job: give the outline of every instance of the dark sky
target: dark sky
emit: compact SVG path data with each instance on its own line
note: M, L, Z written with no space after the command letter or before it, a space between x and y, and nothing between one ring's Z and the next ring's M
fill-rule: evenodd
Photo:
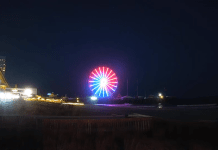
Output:
M70 96L78 95L83 96L90 95L90 91L88 87L88 76L93 69L99 66L107 66L114 70L118 76L119 82L118 88L116 94L120 93L122 95L126 95L126 80L129 79L129 95L135 96L136 92L137 78L139 83L139 95L143 95L156 94L163 91L165 86L167 89L167 95L175 96L183 98L192 97L211 96L218 95L218 48L217 43L218 37L218 9L216 0L197 0L193 1L175 0L159 0L135 1L119 0L111 1L107 0L103 1L54 1L38 0L24 1L10 0L4 3L0 3L0 55L7 56L6 78L10 84L17 84L21 87L29 86L36 87L41 94L45 94L49 92L54 92L60 95L68 94Z

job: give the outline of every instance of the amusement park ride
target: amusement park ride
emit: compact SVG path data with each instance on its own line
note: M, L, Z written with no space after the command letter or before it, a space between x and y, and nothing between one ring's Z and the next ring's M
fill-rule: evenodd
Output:
M1 69L0 70L0 99L16 99L21 98L28 101L40 101L58 103L71 103L77 105L84 105L84 103L80 103L78 98L77 98L75 103L70 99L72 98L64 97L59 98L53 93L46 97L43 97L39 95L37 95L37 89L31 88L17 88L17 86L10 88ZM98 99L112 97L114 92L116 91L118 84L118 80L116 74L110 68L106 67L102 66L104 67L99 67L93 70L90 74L88 83L89 83L90 90L91 90L93 94L90 98L91 101L98 101Z
M10 88L5 78L3 73L2 72L0 68L0 101L5 101L13 99L17 99L22 98L27 101L39 101L43 102L58 103L73 105L84 105L84 103L79 102L79 98L77 98L76 102L70 101L69 101L67 97L59 98L56 97L58 96L53 93L48 97L43 97L39 95L35 94L38 93L34 91L34 88L17 88L16 84L14 88Z
M7 90L5 89L10 87L9 86L0 68L0 90Z
M106 67L102 66L104 67L99 67L93 70L90 75L89 78L89 85L90 89L92 92L94 96L99 97L110 97L114 93L117 88L118 84L118 80L116 74L110 68Z

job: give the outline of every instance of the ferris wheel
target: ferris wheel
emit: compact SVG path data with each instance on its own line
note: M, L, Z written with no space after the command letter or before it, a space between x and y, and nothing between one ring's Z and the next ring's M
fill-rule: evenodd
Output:
M89 86L94 95L98 97L106 97L111 96L112 92L113 94L117 88L118 84L118 80L116 74L110 68L106 67L99 67L95 69L91 72L91 73L89 77Z

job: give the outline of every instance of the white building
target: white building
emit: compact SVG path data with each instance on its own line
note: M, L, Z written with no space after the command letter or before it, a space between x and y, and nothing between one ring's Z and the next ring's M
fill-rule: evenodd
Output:
M34 95L37 95L37 89L35 88L6 88L6 92L11 92L18 95L22 97L30 97Z

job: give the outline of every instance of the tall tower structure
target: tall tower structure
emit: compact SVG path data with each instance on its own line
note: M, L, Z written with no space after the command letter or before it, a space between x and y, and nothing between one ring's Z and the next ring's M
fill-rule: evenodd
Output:
M4 76L5 76L6 64L6 57L4 56L0 56L0 90L4 89L2 90L4 90L9 87L9 86Z
M0 56L0 69L3 75L5 75L6 67L6 57L4 56Z

